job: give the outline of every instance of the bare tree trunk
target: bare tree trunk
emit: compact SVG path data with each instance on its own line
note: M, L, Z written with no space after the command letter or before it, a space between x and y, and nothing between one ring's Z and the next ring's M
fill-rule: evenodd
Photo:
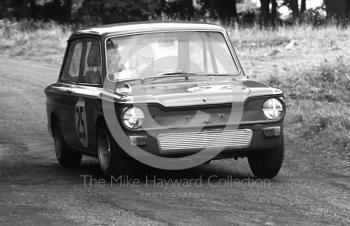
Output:
M271 14L270 19L271 17L271 23L273 27L276 27L277 25L277 0L271 0L272 7L271 8Z
M260 20L260 28L265 27L267 27L269 23L270 13L269 6L270 0L260 0L261 5Z
M277 25L277 9L278 3L277 5L277 0L260 0L261 5L260 20L260 27L267 27L270 25L274 27ZM271 5L271 11L270 8L270 3Z
M298 19L299 17L299 5L298 0L291 0L291 8L294 20Z
M300 14L302 15L306 10L306 0L301 0Z

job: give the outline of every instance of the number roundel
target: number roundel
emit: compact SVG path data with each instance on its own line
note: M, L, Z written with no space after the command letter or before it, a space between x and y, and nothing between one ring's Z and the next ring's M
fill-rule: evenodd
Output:
M82 99L80 99L77 103L75 107L75 125L78 137L79 137L80 142L83 146L87 148L88 146L88 138L87 123L86 110L85 105L85 101Z

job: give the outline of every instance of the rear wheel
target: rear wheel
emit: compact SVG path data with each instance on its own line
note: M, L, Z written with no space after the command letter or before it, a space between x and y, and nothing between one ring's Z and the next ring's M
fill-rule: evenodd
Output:
M123 173L129 173L133 166L134 165L130 164L132 160L126 157L127 156L122 156L121 151L110 132L106 125L103 123L98 127L97 134L97 146L98 158L100 166L102 172L105 176L116 175L120 175Z
M255 153L249 156L248 155L248 159L249 165L254 175L258 178L271 178L275 177L278 173L282 165L284 156L284 141L282 137L280 144L274 148L262 151L261 153Z
M82 154L68 147L67 146L64 140L62 133L58 124L59 123L55 123L54 126L53 132L55 149L56 157L60 165L65 168L71 168L79 166L81 162L82 158Z

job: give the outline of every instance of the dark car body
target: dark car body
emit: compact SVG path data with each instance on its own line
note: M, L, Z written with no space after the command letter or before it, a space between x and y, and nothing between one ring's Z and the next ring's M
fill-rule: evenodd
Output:
M53 135L53 124L58 124L62 132L63 138L68 147L90 156L97 156L97 129L101 123L105 122L102 103L105 97L112 97L115 107L115 112L119 121L121 121L120 116L129 106L137 106L145 111L145 121L142 127L137 129L130 129L123 127L125 134L137 145L147 152L160 156L182 156L197 152L203 147L195 144L203 141L198 135L202 131L216 131L224 128L229 131L243 131L243 135L237 134L237 139L227 143L232 144L222 148L222 152L214 158L245 157L260 150L273 148L281 144L283 137L283 121L285 113L285 105L282 91L245 78L244 73L227 34L223 28L217 25L197 23L156 23L132 23L102 26L79 30L73 33L69 39L65 59L70 57L68 51L73 42L81 42L81 61L76 78L64 80L65 60L58 81L45 89L47 100L48 129ZM139 80L121 81L114 82L115 88L109 89L104 85L108 79L106 75L106 41L109 37L158 32L171 32L174 31L205 31L219 32L225 37L231 53L239 72L233 79L226 76L208 77L191 77L187 80L180 78L172 78L171 80L153 81L148 82ZM89 40L93 40L100 52L99 62L91 62L99 66L100 79L88 79L82 78L84 64L88 64L88 60L83 60L84 54L88 56L86 46ZM275 120L267 119L262 110L265 101L271 98L277 98L282 104L284 109L281 117ZM232 92L244 94L243 109L242 116L239 121L230 121L228 117L235 107L235 102L232 96ZM191 144L181 142L195 131L197 135L192 137ZM172 134L183 134L183 136L168 137ZM126 92L125 87L134 91ZM147 135L152 131L152 136ZM162 138L166 140L164 145ZM226 136L231 136L230 132Z

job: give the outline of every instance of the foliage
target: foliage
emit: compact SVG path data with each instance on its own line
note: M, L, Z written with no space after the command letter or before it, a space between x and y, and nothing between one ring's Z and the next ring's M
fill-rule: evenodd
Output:
M253 8L251 5L256 5L250 0L170 0L66 0L2 0L0 3L0 19L4 18L20 20L24 18L30 20L55 21L59 23L88 25L135 21L161 19L212 21L219 21L225 24L230 24L237 23L241 26L251 25L260 23L260 27L275 26L282 24L310 23L315 26L325 24L325 11L329 20L334 20L339 24L343 25L349 22L350 12L350 1L344 0L337 0L341 6L336 6L331 0L325 0L324 6L317 9L306 9L306 0L259 0L261 6ZM292 12L292 19L285 21L281 21L278 9L282 6L287 6Z
M136 21L147 20L156 13L158 5L157 4L158 0L145 0L141 1L137 0L122 0L118 1L108 0L97 0L93 1L84 1L81 8L79 9L75 21L85 24L103 24L121 22Z
M219 0L221 1L213 0L202 0L201 3L202 10L208 12L211 18L215 20L229 21L233 19L237 18L236 0Z

